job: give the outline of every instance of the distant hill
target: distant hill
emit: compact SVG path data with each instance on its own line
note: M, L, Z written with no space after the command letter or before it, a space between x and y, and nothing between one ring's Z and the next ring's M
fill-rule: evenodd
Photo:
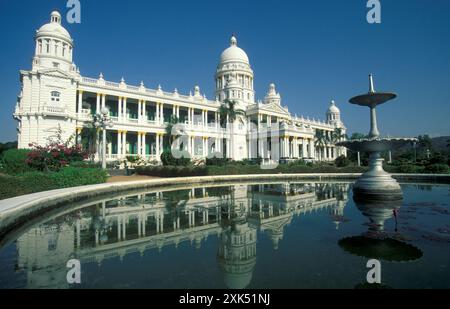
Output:
M450 140L450 136L442 136L444 137L440 137L432 138L433 148L434 150L442 152L449 152L449 148L447 146Z

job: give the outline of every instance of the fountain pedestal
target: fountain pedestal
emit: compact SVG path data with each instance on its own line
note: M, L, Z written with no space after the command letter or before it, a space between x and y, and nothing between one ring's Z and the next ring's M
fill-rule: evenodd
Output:
M369 93L358 96L350 99L350 103L370 108L370 127L369 138L360 140L340 142L337 146L343 146L351 150L359 152L369 152L369 170L360 177L354 185L353 190L356 198L376 200L397 200L402 199L402 192L399 184L390 174L383 170L383 164L384 160L381 156L382 151L389 151L403 146L417 140L413 138L379 138L380 134L378 128L376 113L376 106L384 103L397 97L397 94L386 92L375 92L374 88L373 77L369 74L369 85L370 83Z
M369 171L363 174L354 185L353 190L355 195L359 196L363 196L368 199L381 200L395 200L402 199L402 192L399 184L390 174L383 170L383 165L384 159L381 157L380 152L371 152L369 159Z

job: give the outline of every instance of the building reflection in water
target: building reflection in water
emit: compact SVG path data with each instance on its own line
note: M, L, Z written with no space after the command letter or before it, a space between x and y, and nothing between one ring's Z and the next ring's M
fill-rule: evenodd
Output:
M291 223L293 217L321 210L329 211L331 221L338 227L343 220L344 208L347 201L348 184L296 183L280 183L274 184L244 185L186 189L162 192L149 192L98 201L58 215L37 227L31 228L17 240L18 263L17 270L24 270L27 275L27 288L54 287L63 288L68 286L66 282L66 262L72 258L80 259L82 263L96 262L100 267L105 259L118 257L122 260L128 254L138 252L142 255L149 250L161 251L164 247L173 246L186 242L199 249L209 236L217 236L219 241L217 259L220 268L223 273L225 285L230 288L245 288L250 284L256 264L258 230L269 237L273 244L273 248L277 250L284 233L285 227Z

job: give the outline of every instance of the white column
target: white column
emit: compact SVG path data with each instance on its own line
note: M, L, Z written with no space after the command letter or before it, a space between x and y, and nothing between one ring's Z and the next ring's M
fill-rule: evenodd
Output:
M142 108L143 122L146 123L147 121L147 110L146 105L147 107L147 103L144 99L142 102L142 105L143 103Z
M297 139L298 138L294 137L292 145L293 151L292 157L294 158L298 157L297 153L298 149L297 144Z
M79 90L78 103L78 112L80 116L82 112L82 105L83 91L81 90Z
M156 135L156 155L159 160L161 154L160 151L160 135L158 132Z
M156 103L155 110L156 110L155 119L156 124L159 124L160 122L160 112L159 103Z
M302 154L303 158L307 158L308 157L307 148L307 140L303 138L302 141Z
M138 100L138 123L141 123L142 121L142 101L140 100ZM139 154L139 151L138 152Z
M180 117L180 106L176 106L176 115L179 120Z
M126 137L127 132L125 131L123 131L122 134L122 147L123 145L122 155L125 156L127 155L127 141Z
M122 119L122 97L118 97L118 117L119 123Z
M316 157L315 154L315 150L314 139L310 139L309 141L310 145L310 156L311 158L315 158Z
M126 123L128 119L127 110L127 99L125 96L123 99L123 109L122 114L124 123L125 121Z
M121 143L122 139L122 135L121 131L118 131L117 136L117 154L119 159L122 155L122 141Z
M99 93L97 93L96 106L96 114L100 113L100 104L101 94Z
M285 157L288 158L290 157L289 148L289 138L285 136L284 139L284 145Z
M159 123L164 124L164 104L162 103L160 103L160 114L161 122Z
M106 94L102 94L102 98L101 107L102 109L106 107Z
M141 146L142 146L141 143L142 142L141 138L141 134L139 131L137 134L137 140L138 144L137 151L137 155L140 155L141 153L141 149L142 151Z
M147 133L143 132L142 137L142 156L145 157L146 157L147 153L146 155L146 134Z

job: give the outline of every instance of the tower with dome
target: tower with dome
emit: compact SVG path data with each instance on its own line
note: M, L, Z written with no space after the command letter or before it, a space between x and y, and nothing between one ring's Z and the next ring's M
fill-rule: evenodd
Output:
M64 140L80 141L81 130L93 120L93 116L101 111L104 107L108 108L114 126L107 131L111 137L106 148L108 161L118 161L130 156L137 156L149 161L160 161L160 155L166 147L165 128L172 117L177 117L185 127L186 136L175 145L189 152L192 158L199 159L219 154L234 160L261 158L264 163L284 162L298 159L331 161L346 151L335 145L332 136L337 128L344 135L346 130L340 112L334 100L327 111L325 121L303 116L293 115L283 103L274 83L269 83L267 94L259 101L254 88L254 72L248 55L239 45L236 35L232 36L226 49L222 52L215 73L215 98L208 99L195 84L191 93L181 94L177 89L165 90L159 84L155 89L149 88L142 82L138 85L129 85L124 78L117 82L107 80L101 72L97 78L83 76L74 62L75 52L73 39L63 25L60 12L54 11L50 15L50 21L37 30L35 36L35 50L30 70L20 70L21 89L13 116L18 122L18 148L29 148L31 144L45 146L61 133ZM223 125L226 119L220 119L219 109L224 102L235 101L236 107L244 111L246 116L238 117L236 122ZM326 146L316 147L316 135L320 131L329 138ZM81 45L76 52L84 52ZM102 158L98 152L96 158ZM103 71L107 74L108 68Z

